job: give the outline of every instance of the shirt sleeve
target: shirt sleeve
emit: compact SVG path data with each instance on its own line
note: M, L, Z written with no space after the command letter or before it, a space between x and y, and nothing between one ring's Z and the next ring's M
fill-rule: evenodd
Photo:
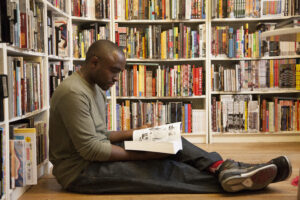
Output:
M75 92L70 92L62 98L58 106L58 111L60 115L62 120L65 125L69 135L76 150L84 159L91 161L104 161L108 160L111 154L111 144L108 138L108 134L105 130L103 133L96 132L95 124L91 115L91 103L87 96L79 94Z

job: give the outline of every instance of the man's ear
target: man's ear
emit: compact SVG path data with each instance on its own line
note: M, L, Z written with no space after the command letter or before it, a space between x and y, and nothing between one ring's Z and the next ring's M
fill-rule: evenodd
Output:
M94 68L96 67L98 62L98 58L96 56L92 56L94 57L91 57L89 62L91 63L89 63L93 69Z

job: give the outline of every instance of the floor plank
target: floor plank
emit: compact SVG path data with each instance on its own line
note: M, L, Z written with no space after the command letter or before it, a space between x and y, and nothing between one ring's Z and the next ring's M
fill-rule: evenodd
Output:
M264 143L256 144L251 143L247 144L203 144L197 145L208 151L215 151L220 153L224 159L229 158L240 161L252 163L261 162L265 162L279 155L286 155L290 158L293 168L292 176L286 181L269 185L267 189L257 192L243 192L236 194L160 194L132 195L134 194L124 195L89 195L75 194L64 191L51 174L43 177L39 180L38 184L30 188L19 200L43 200L45 199L50 200L54 199L61 200L70 199L75 200L84 199L95 200L93 199L102 200L130 200L134 199L145 200L164 200L168 199L177 200L198 200L202 199L209 200L222 200L224 199L229 200L233 199L236 200L240 199L251 200L265 199L280 200L297 200L297 187L291 185L292 179L299 175L300 161L300 143Z

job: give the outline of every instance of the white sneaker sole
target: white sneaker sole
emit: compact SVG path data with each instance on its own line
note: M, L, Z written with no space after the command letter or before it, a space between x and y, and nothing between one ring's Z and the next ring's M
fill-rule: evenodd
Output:
M270 184L275 177L277 173L277 168L275 164L271 164L257 169L250 172L241 174L242 175L237 175L229 177L221 182L221 184L224 190L228 192L237 192L243 190L259 190L264 188L269 184Z

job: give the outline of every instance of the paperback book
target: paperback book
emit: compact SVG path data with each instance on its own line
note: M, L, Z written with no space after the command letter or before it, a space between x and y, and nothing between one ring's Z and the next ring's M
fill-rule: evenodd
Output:
M154 127L150 128L135 130L133 133L133 137L132 141L125 141L124 145L126 150L144 151L164 153L171 154L176 154L180 150L182 150L182 142L180 134L181 132L181 122L176 122L178 123L173 123Z

